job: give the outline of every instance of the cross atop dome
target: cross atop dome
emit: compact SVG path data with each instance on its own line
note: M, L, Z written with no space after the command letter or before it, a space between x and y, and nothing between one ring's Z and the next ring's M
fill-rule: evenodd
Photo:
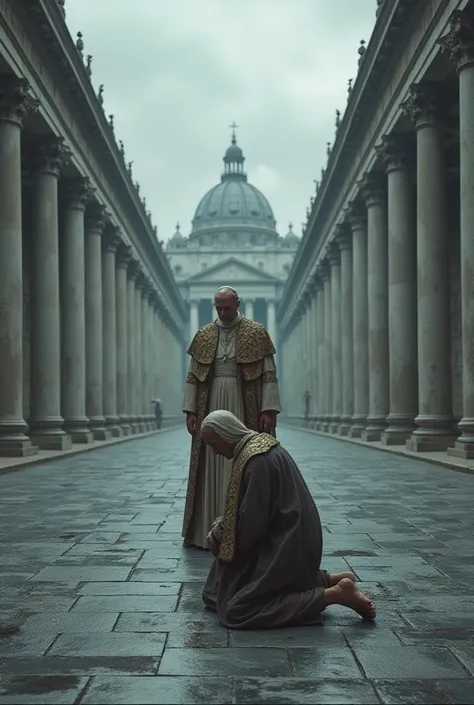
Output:
M236 135L235 131L239 126L233 120L233 123L229 126L232 131L231 140L232 144L235 145L237 144Z

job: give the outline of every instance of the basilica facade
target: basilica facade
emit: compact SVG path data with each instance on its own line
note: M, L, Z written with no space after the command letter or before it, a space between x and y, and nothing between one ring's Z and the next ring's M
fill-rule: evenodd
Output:
M214 315L213 298L217 288L226 284L237 290L242 302L242 311L246 316L267 326L273 341L277 343L276 308L300 241L290 225L288 232L283 238L278 234L272 208L263 194L249 182L244 169L245 156L237 143L234 124L231 142L223 157L224 167L220 182L209 190L200 201L195 212L190 233L185 236L178 225L175 233L168 242L166 252L181 293L189 309L189 338L203 325L211 321Z

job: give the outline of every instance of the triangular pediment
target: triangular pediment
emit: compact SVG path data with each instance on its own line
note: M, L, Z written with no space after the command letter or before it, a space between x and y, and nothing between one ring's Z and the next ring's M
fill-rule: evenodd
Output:
M239 261L236 257L232 256L224 260L193 275L186 280L187 284L208 283L208 282L217 285L243 283L277 283L281 281L276 277L255 266Z

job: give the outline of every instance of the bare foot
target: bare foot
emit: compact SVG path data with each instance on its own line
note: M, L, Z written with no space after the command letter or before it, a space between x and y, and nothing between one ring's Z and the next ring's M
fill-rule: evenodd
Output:
M327 575L328 583L328 587L333 587L337 585L342 579L348 579L355 583L356 581L356 575L352 572L344 572L342 573L328 573Z
M347 578L343 578L330 592L334 592L334 599L333 604L340 604L348 607L354 610L365 620L373 620L376 616L376 611L375 606L370 599L359 590L351 580Z

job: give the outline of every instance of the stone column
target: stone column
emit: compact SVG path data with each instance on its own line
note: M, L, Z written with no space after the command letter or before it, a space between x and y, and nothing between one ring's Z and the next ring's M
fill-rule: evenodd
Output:
M318 377L319 381L318 392L318 406L317 429L323 431L326 411L326 389L325 385L326 377L326 360L325 337L325 312L324 291L323 266L318 266L316 283L317 289L317 319L318 341Z
M32 231L33 258L31 300L31 328L32 332L31 351L31 403L30 438L41 450L65 450L72 446L71 438L63 431L64 421L61 415L61 363L59 288L58 180L60 172L70 155L61 138L50 137L32 144L33 176Z
M119 424L117 409L117 353L116 348L117 326L116 295L116 253L120 243L118 228L108 223L105 232L103 242L102 265L103 332L103 411L108 431L115 437L122 437L122 430Z
M418 308L418 351L419 413L415 420L417 427L407 444L410 450L423 452L447 449L455 441L452 414L450 339L449 254L449 231L447 219L447 190L443 138L438 119L437 100L441 88L430 84L412 85L409 97L402 106L404 111L413 120L417 135L417 218L418 286L417 290Z
M150 399L148 385L149 368L148 355L149 351L148 338L148 296L152 286L147 280L142 289L141 308L142 344L141 350L142 354L142 387L141 406L144 419L145 431L151 430L150 425Z
M62 220L60 251L61 328L61 407L66 430L74 443L90 443L94 437L88 427L89 421L86 415L86 367L85 344L85 247L84 214L87 202L92 197L92 190L87 179L80 177L67 182Z
M381 437L382 443L388 445L402 445L409 439L415 427L414 421L418 407L417 319L417 295L416 272L417 265L415 192L411 182L406 137L398 135L388 135L383 138L382 145L377 150L386 165L388 198L388 313L389 351L389 414L386 421L388 425Z
M341 422L342 414L342 376L341 353L341 266L340 251L337 242L333 242L329 251L329 258L331 271L331 355L333 396L332 397L332 417L330 431L332 433L337 433Z
M136 371L134 383L134 391L135 407L137 412L138 432L141 433L146 430L142 406L142 322L141 309L142 293L143 289L146 285L143 270L140 269L140 273L135 282L135 365Z
M190 303L190 340L191 342L195 334L199 328L199 314L198 301L192 300Z
M324 339L325 343L324 347L325 371L325 410L324 421L322 430L326 432L330 432L333 412L333 388L332 355L332 311L331 288L331 272L329 263L326 259L322 272L324 284Z
M248 319L253 320L254 316L254 308L253 310L254 301L250 299L249 299L245 301L245 315Z
M153 407L150 402L158 395L155 389L155 369L156 371L155 358L156 352L154 338L154 302L155 292L152 285L148 291L147 306L147 346L148 350L147 365L147 378L146 401L148 407L149 430L154 430L156 426Z
M366 429L362 435L363 441L379 441L386 426L386 418L389 412L389 358L388 335L388 240L385 174L374 173L366 174L363 184L363 189L367 210L367 259L368 281L368 351L369 373L369 412Z
M319 410L318 387L318 375L319 353L318 347L319 343L318 338L317 297L317 274L312 274L310 283L312 295L310 312L311 324L311 341L310 345L311 353L311 371L310 390L312 397L311 422L311 428L315 428L317 424L317 418Z
M266 303L267 303L267 328L270 336L273 342L275 349L277 349L278 341L277 341L276 318L275 299L268 299Z
M115 282L116 290L116 364L117 412L122 435L130 435L131 429L129 422L128 387L128 322L127 310L128 306L127 287L127 270L130 257L130 248L122 243L118 248L116 255L116 278Z
M103 308L102 285L102 237L105 224L105 208L97 204L87 212L86 226L85 249L85 302L86 324L86 413L89 419L90 428L95 440L108 440L112 434L106 428L103 412Z
M450 32L439 41L442 49L456 63L459 80L459 125L460 165L460 198L461 280L463 385L463 417L459 424L461 435L457 440L454 448L447 449L450 455L468 459L474 458L474 39L474 12L471 4L461 12L456 12L452 20Z
M130 256L128 264L127 277L127 384L128 418L132 434L138 433L138 414L136 406L135 381L137 371L136 362L136 347L135 343L136 333L135 292L135 279L138 274L138 263L136 259Z
M302 371L303 373L303 381L302 386L304 395L307 391L311 393L310 373L311 365L310 332L310 308L311 302L309 290L306 290L301 303L302 307L302 339L303 361ZM311 410L312 400L310 397L308 420L311 415ZM305 407L306 402L304 402L304 411Z
M27 456L37 453L38 449L25 434L27 426L23 418L23 292L22 269L22 222L21 199L21 131L25 115L36 108L36 103L27 93L29 86L26 80L3 75L0 82L0 289L0 456Z
M338 433L343 436L347 436L351 428L354 410L353 405L354 387L353 358L353 273L352 250L352 236L349 226L345 224L339 226L336 236L341 253L341 354L342 386L342 410L341 423L338 429Z
M349 436L353 438L360 438L366 427L369 405L368 335L368 311L367 230L365 209L357 202L352 204L348 212L352 229L353 241L353 361L354 387L354 412Z

